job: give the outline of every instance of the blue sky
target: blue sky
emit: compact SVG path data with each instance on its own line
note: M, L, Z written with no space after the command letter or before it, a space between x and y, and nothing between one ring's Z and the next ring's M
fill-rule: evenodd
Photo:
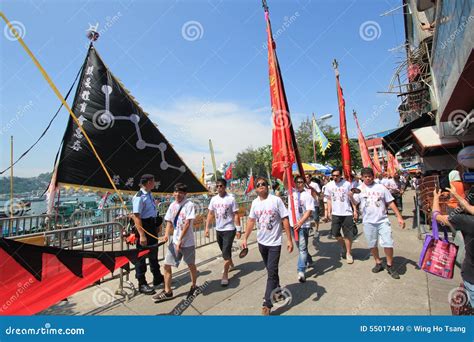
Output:
M132 0L110 1L8 1L2 1L1 9L10 20L17 22L26 43L35 54L63 94L70 86L85 57L88 42L85 33L90 24L98 23L103 35L95 45L101 56L114 74L121 80L191 168L199 173L202 157L206 157L206 170L211 170L207 139L212 138L218 163L231 160L237 152L249 146L257 147L271 142L271 128L265 22L260 0L219 1L215 0L147 1ZM269 0L270 14L289 105L295 126L313 112L319 116L329 113L335 114L328 124L339 125L334 73L331 64L334 57L339 60L342 85L345 93L348 126L351 136L355 136L352 109L356 110L365 135L396 127L398 120L396 96L376 93L386 90L402 52L388 52L403 43L404 31L401 10L382 18L380 14L400 5L401 0L311 0ZM15 157L23 152L41 133L59 106L59 101L21 47L18 42L9 40L3 21L0 42L0 166L3 170L9 163L9 148L10 134L15 138ZM68 119L68 113L63 109L44 139L15 169L15 176L31 176L50 171Z

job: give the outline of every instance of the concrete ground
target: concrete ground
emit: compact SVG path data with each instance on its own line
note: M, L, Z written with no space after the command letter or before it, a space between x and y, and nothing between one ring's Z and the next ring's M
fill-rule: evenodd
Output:
M297 281L296 265L298 253L296 247L292 254L283 249L280 261L280 283L286 288L284 292L288 299L278 307L273 308L272 315L451 315L448 299L450 291L460 284L460 270L456 267L454 280L441 279L419 270L416 265L422 245L413 226L413 195L409 191L405 196L405 209L403 213L407 223L405 231L399 228L394 216L390 215L395 243L395 265L402 278L398 280L392 279L386 271L375 274L371 272L374 262L369 253L363 234L355 241L353 248L354 264L350 265L340 258L340 249L336 241L327 239L330 223L320 225L321 236L320 243L311 243L310 252L315 262L307 271L307 280L304 284ZM186 296L190 286L189 275L184 265L180 266L173 280L174 299L160 303L154 303L150 296L134 294L130 287L125 289L130 296L129 301L114 293L118 286L118 279L90 287L68 298L40 314L79 315L259 315L266 282L266 275L256 243L251 243L247 257L239 260L236 249L234 261L237 268L231 273L229 287L221 288L220 281L223 263L216 243L197 249L199 276L198 280L202 293L187 301ZM129 278L136 284L133 271ZM357 225L361 234L362 225ZM255 239L254 231L251 241Z

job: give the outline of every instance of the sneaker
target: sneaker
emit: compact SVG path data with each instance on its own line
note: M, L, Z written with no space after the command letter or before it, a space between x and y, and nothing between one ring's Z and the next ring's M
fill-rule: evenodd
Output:
M391 266L388 266L387 264L387 271L391 276L394 279L400 279L400 276L396 270Z
M225 287L228 286L229 282L229 280L227 279L222 279L221 282L221 286Z
M377 263L375 267L372 268L372 272L374 273L378 273L384 270L384 268L382 264L383 263Z
M198 289L198 286L191 286L191 287L187 295L187 299L188 299L193 296Z
M348 264L353 264L354 261L352 255L348 253L346 255L346 260Z
M300 283L304 283L305 281L305 276L304 272L298 272L298 280Z
M271 308L264 306L263 306L261 311L263 316L269 316L271 311Z
M147 284L141 284L143 285L139 285L139 292L144 294L147 295L154 295L156 293L154 289Z
M156 301L156 302L160 302L172 299L173 297L173 292L165 292L164 290L152 297L152 299Z

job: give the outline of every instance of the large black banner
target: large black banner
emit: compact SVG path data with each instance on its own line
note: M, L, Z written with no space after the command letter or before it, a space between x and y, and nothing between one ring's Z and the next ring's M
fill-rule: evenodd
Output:
M157 183L154 193L173 193L173 185L179 182L186 184L190 193L206 192L205 188L181 159L163 135L150 120L133 98L105 65L92 45L89 49L75 97L72 109L105 165L117 188L126 191L136 191L139 187L140 176L146 173L154 175ZM80 185L86 188L113 189L85 137L71 117L65 133L58 167L57 182L63 185Z

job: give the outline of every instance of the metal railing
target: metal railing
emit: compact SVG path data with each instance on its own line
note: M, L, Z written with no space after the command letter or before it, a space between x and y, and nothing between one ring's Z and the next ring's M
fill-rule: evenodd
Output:
M51 215L44 214L40 215L22 216L0 218L1 236L6 237L22 236L28 234L59 229L64 227L64 217L60 215Z
M48 222L41 230L34 231L29 231L25 234L12 234L8 235L9 238L18 239L43 237L45 245L66 249L74 250L97 251L124 251L135 247L126 244L124 234L128 229L129 218L125 215L119 215L123 213L119 211L114 212L111 208L107 208L111 218L114 222L108 222L92 224L77 227L59 228L60 226L46 221L46 217L52 218L48 215L40 215L35 217L38 220L44 216L43 222ZM216 236L215 229L211 229L209 238L205 238L205 225L208 211L206 206L195 220L193 226L196 248L206 246L216 242ZM121 295L128 300L130 296L124 289L124 284L127 283L128 287L135 294L136 289L129 279L130 272L126 272L120 267L118 278L119 278L119 284L116 294ZM241 226L244 228L247 222L247 217L250 209L251 201L246 201L238 203ZM160 261L165 259L165 252L167 248L164 246L158 249L159 254L158 258ZM79 222L93 215L86 210L82 216L76 216ZM117 278L113 271L112 275L101 279L102 282ZM160 211L160 215L164 215L165 206L159 207ZM33 219L34 217L22 217L17 219ZM164 235L164 228L158 236L160 237ZM11 219L2 219L3 222Z

